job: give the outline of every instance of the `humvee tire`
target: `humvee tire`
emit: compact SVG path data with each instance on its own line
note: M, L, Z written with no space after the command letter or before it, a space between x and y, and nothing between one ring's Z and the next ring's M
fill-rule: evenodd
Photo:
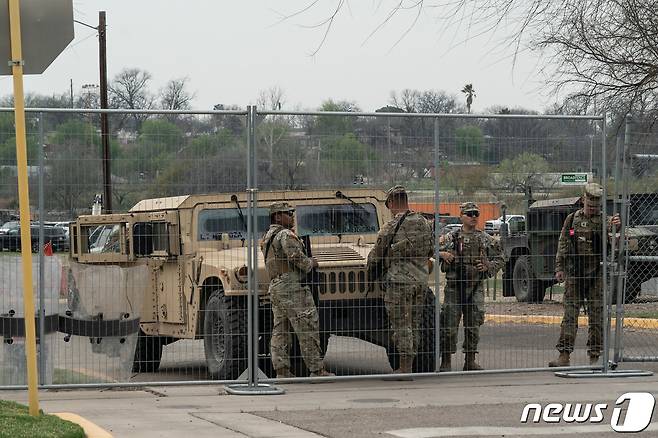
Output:
M220 287L212 292L205 303L203 331L204 349L210 379L229 380L237 379L242 372L247 368L247 312L245 300L241 297L225 297L223 291Z
M514 266L513 275L513 283L514 293L518 302L542 303L545 297L546 285L543 281L537 279L533 271L529 260L529 256L525 255L518 257Z
M135 352L132 372L157 372L159 368L161 360L163 347L166 343L164 337L148 335L140 329Z

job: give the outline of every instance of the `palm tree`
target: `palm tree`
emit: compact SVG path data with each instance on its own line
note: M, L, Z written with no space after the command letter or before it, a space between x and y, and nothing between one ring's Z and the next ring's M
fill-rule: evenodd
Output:
M470 113L471 107L473 100L473 99L476 95L476 93L474 89L472 84L466 84L461 91L463 93L468 97L466 97L467 113L471 114Z

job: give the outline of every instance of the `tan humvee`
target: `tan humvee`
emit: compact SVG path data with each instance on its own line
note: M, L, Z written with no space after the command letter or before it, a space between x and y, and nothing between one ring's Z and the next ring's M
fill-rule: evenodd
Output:
M141 334L135 355L134 371L156 371L159 365L163 345L179 339L203 339L209 373L214 378L236 378L246 366L247 227L246 193L220 194L180 196L139 201L128 213L80 216L71 226L71 257L80 264L109 264L129 267L139 264L147 264L150 274L141 312ZM357 336L388 348L393 366L396 359L388 334L388 324L379 287L367 292L366 261L380 228L391 216L384 204L385 194L382 190L362 189L347 189L342 191L291 191L259 192L258 197L258 234L260 239L269 226L269 204L284 199L296 208L295 230L299 236L309 236L312 254L319 262L316 291L318 297L323 343L325 347L330 334ZM267 294L268 280L262 254L259 250L258 283L261 296L259 356L268 360L271 314ZM433 332L434 316L433 295L428 290L427 331L423 355L419 355L417 370L433 371ZM296 372L302 374L301 364L293 365Z

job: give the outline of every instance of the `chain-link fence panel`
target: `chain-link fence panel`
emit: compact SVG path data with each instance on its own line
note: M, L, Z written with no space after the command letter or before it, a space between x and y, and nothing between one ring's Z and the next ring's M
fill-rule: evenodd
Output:
M620 261L620 278L617 283L618 288L616 294L618 327L624 327L615 343L615 359L622 361L658 361L658 345L653 341L658 324L658 241L658 143L655 133L641 129L628 120L623 146L619 153L621 180L619 197L621 206L619 210L624 215L626 247Z
M240 303L240 282L234 267L242 265L246 230L232 195L215 195L220 192L240 195L243 203L247 182L246 113L242 111L191 112L105 111L110 129L107 135L101 131L101 111L46 110L38 114L30 113L28 152L33 220L33 250L52 263L46 264L47 272L54 271L58 278L53 300L55 304L53 329L55 341L48 348L50 373L44 384L125 384L148 381L195 381L213 379L236 380L246 368L246 307ZM9 160L1 169L11 176L1 186L9 207L18 203L12 175L16 165ZM3 236L4 261L20 260L15 238ZM43 227L45 250L38 242L40 222ZM21 379L2 379L5 385L22 384ZM42 162L42 186L38 182L40 158ZM3 264L3 274L17 270ZM47 285L55 281L46 275Z

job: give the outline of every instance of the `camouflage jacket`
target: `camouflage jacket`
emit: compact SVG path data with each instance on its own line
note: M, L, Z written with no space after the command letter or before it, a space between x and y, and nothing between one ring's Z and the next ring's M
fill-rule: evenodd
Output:
M481 277L481 273L476 269L476 265L481 262L489 267L485 274L492 278L504 265L503 251L498 240L480 230L473 230L473 232L465 233L460 228L442 236L439 240L439 250L452 253L455 257L452 263L446 263L442 262L442 268L446 273L446 279L461 279L460 276L466 276L470 279L476 279Z
M587 217L582 208L567 216L561 231L556 255L555 272L562 271L572 275L579 274L590 274L599 268L602 257L602 215ZM611 217L608 217L607 230L611 231Z
M433 231L431 225L421 214L410 211L405 218L394 237L395 228L405 213L400 213L382 227L378 235L377 242L368 256L368 265L371 266L383 260L386 271L386 281L397 282L415 281L427 283L429 274L428 261L433 254Z
M312 259L306 256L304 244L292 230L283 227L277 224L272 224L263 239L260 247L265 257L268 242L272 241L265 262L265 264L270 280L284 273L294 271L308 273L312 268Z

